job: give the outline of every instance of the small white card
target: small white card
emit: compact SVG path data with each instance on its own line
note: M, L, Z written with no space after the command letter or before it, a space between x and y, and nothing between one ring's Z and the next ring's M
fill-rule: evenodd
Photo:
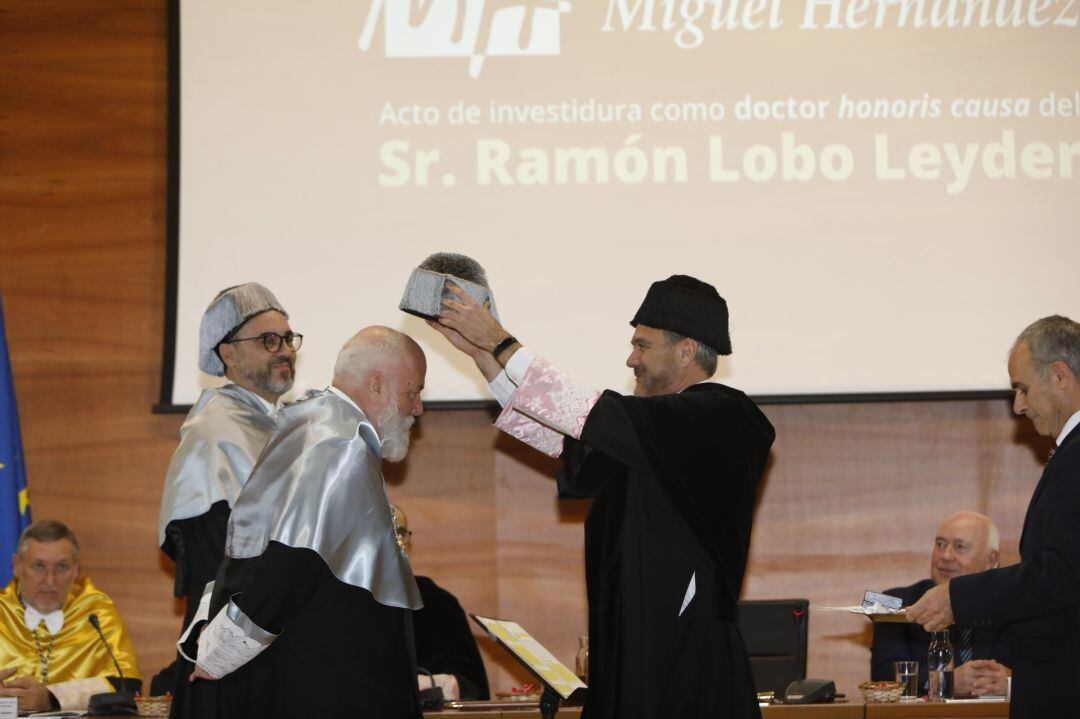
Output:
M18 699L14 697L0 697L0 719L18 719L18 709L17 705Z

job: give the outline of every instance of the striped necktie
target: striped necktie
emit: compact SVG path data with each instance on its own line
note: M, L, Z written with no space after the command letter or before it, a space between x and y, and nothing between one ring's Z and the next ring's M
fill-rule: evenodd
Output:
M973 628L963 628L958 631L957 654L956 666L966 663L973 658Z

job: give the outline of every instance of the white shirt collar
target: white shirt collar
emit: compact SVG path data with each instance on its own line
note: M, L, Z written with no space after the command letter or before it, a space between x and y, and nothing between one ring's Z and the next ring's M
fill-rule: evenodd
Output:
M363 414L363 411L351 397L335 386L331 385L328 390L343 399Z
M281 404L280 399L276 404L272 404L261 396L254 392L250 392L262 405L269 416L274 417Z
M379 443L380 450L384 442L383 438L379 436L379 432L375 427L373 423L355 401L344 392L335 386L330 385L327 390L333 393L343 399L360 412L362 419L361 425L358 425L357 430L358 436L360 436L360 426L365 424L369 426L372 432Z
M46 624L46 628L51 635L55 635L59 633L64 624L64 615L62 609L58 609L52 612L45 614L41 613L33 607L24 602L25 606L24 616L24 620L28 628L33 632L43 620Z
M1077 411L1068 419L1063 428L1056 441L1057 446L1060 447L1066 438L1080 423L1080 411Z
M276 413L283 403L280 398L274 405L255 392L234 382L232 384L245 391L258 401L268 415L272 417L276 417Z

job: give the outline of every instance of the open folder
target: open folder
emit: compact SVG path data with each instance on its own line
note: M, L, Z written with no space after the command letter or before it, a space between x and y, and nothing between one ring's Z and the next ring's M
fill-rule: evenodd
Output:
M489 635L509 652L538 679L566 700L576 693L586 690L586 685L567 666L562 663L518 624L514 622L470 614L473 620L480 624Z

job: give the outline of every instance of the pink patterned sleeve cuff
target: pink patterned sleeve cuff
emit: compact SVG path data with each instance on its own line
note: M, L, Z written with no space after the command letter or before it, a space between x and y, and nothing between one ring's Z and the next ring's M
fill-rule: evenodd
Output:
M580 437L586 419L599 397L598 392L581 388L573 384L568 375L538 356L529 366L522 381L496 421L494 426L552 457L557 457L562 453L564 436Z

